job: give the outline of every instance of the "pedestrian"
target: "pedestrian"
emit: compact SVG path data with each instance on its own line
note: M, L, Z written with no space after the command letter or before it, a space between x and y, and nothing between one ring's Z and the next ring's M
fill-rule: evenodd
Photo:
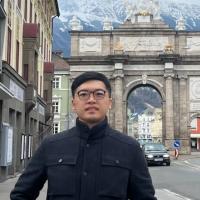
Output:
M179 155L179 149L177 148L175 148L175 153L174 151L175 159L178 159Z
M127 200L156 200L154 189L143 152L138 142L134 139L113 129L109 126L106 114L112 105L111 90L111 86L109 81L104 74L96 72L85 72L74 79L71 87L72 95L72 107L77 115L76 126L71 129L55 135L46 138L42 143L34 155L13 189L10 196L12 200L35 200L46 181L48 181L47 200L112 200L116 199Z

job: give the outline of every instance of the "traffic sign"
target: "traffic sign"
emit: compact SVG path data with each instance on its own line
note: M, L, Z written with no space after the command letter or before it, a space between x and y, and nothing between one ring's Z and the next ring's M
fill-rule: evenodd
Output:
M179 148L181 146L180 141L181 140L175 140L174 142L174 146L175 148Z

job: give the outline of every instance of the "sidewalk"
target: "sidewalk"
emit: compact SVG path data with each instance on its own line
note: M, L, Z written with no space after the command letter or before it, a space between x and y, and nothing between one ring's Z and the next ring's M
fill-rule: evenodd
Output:
M14 187L14 186L17 181L19 177L19 175L13 178L11 178L1 183L0 184L0 200L10 200L10 196L9 196L11 191ZM40 196L36 199L39 200L45 200L46 198L46 184L43 189L40 193Z
M200 151L196 151L198 152L191 152L191 155L179 155L179 158L177 159L182 160L186 160L191 159L200 158Z

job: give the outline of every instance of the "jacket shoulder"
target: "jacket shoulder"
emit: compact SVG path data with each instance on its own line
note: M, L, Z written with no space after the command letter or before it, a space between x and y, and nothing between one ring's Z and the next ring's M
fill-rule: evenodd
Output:
M131 137L126 134L111 128L109 128L108 132L108 136L114 139L114 140L118 140L120 142L131 145L138 145L138 144L137 140Z
M63 131L57 134L46 137L44 142L53 142L61 140L68 138L72 138L75 137L76 133L75 135L76 131L74 126L73 128L72 128L68 130Z

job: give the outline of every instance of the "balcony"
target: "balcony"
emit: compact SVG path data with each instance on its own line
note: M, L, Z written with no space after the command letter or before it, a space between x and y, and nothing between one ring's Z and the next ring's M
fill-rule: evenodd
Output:
M26 89L25 96L25 106L26 112L29 112L35 107L37 99L37 94L36 90L32 84L28 84Z
M51 119L52 117L53 119L52 104L52 81L54 73L54 63L50 62L44 62L44 98L47 104L47 107L45 115L45 120L47 121Z
M14 96L10 91L4 84L0 82L0 100L3 100L13 98Z
M24 45L25 49L31 49L31 48L36 50L37 51L39 50L40 38L40 28L39 24L31 23L24 23L23 26L23 35Z

